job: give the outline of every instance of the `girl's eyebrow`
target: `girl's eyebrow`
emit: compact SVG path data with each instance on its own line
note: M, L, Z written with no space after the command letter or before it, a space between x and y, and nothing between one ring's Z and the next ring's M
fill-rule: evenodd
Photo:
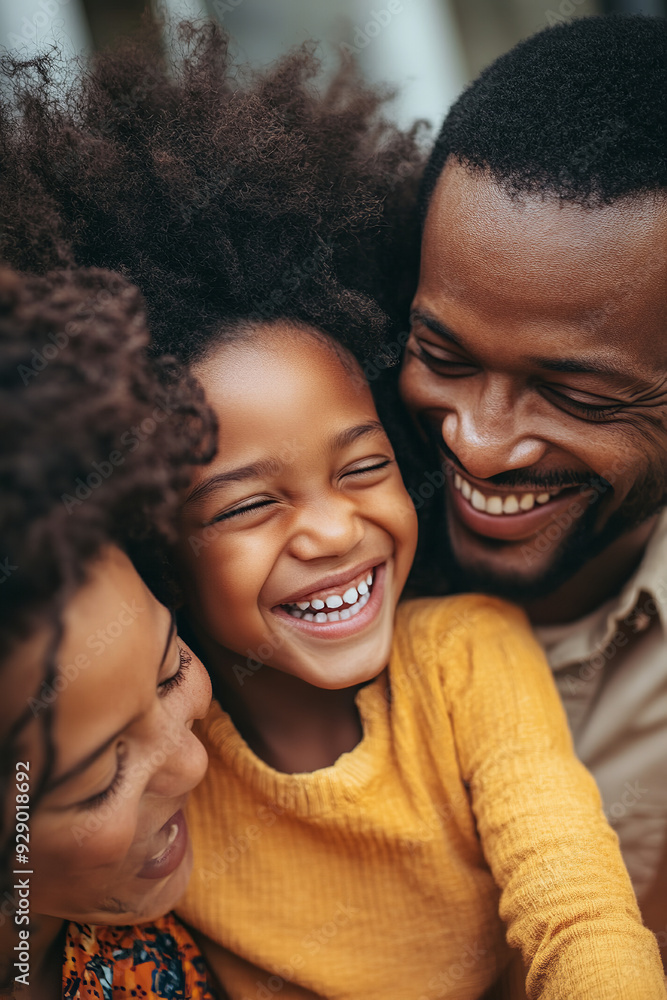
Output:
M184 500L184 506L204 498L221 486L253 479L275 477L281 468L281 464L275 459L262 459L253 463L213 475L196 485ZM348 428L334 435L328 445L333 452L348 446L362 436L372 434L380 434L387 436L383 426L379 421L374 420Z
M86 757L60 776L49 781L43 793L49 793L66 782L82 773L103 754L109 747L127 728L128 722ZM158 668L159 673L165 661L171 642L176 630L176 623L175 614L171 611L169 631L166 644Z
M188 504L196 500L200 500L218 487L231 483L245 481L251 479L271 476L275 476L278 466L277 460L267 459L261 459L256 462L224 472L218 473L204 480L192 489L183 503Z
M342 449L350 445L360 438L367 435L378 434L386 436L386 432L382 424L378 420L373 420L362 424L348 428L334 435L330 443L330 447L332 451Z

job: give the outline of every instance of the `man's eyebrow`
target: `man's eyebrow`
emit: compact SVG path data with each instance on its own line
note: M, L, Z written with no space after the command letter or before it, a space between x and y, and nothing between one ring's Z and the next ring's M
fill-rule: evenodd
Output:
M279 472L282 466L277 459L261 459L256 462L224 472L218 473L199 483L189 494L184 503L189 504L204 498L217 489L231 483L236 483L259 478L268 478L275 477ZM334 435L329 444L330 448L334 451L348 446L362 436L370 434L381 434L386 435L383 425L378 421L369 422L348 428Z
M410 322L416 321L421 323L441 338L458 346L465 350L465 348L461 341L451 330L428 313L416 309L411 311L410 316Z
M535 356L527 359L531 365L555 372L570 374L591 374L607 376L628 381L628 372L614 366L600 359L583 358L579 359L569 358L547 358Z
M124 726L82 760L72 767L68 771L47 783L44 793L49 793L63 784L82 773L106 752L110 745L124 732L128 725L127 722ZM175 616L172 612L170 619L170 625L166 643L163 651L158 669L158 675L165 661L171 642L176 630L176 623Z
M591 374L609 377L625 382L629 382L629 375L627 371L601 359L595 358L547 358L539 356L531 356L526 359L530 364L548 371L567 374ZM411 315L411 320L419 322L443 339L458 346L464 350L468 350L462 342L453 332L429 314L419 310L412 310ZM637 377L632 377L633 384L638 385ZM642 385L651 386L648 381L642 380Z

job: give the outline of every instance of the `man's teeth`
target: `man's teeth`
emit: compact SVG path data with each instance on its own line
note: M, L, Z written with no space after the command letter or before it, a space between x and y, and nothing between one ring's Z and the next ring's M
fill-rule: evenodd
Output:
M493 515L510 515L531 510L536 504L543 505L549 502L559 491L552 493L545 492L539 493L528 492L503 496L486 496L473 486L459 474L455 472L454 479L454 486L472 506L476 510Z
M320 624L345 620L355 616L365 605L369 600L373 582L374 571L370 571L366 577L355 587L348 588L342 595L334 594L322 599L318 598L284 606L291 616Z

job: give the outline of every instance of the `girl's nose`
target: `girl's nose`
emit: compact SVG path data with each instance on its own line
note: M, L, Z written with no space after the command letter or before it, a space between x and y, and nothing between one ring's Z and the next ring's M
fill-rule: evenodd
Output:
M304 561L316 559L341 557L346 555L360 543L364 536L364 528L363 521L357 512L354 501L348 497L336 496L325 501L302 512L292 534L290 545L290 552L294 557Z

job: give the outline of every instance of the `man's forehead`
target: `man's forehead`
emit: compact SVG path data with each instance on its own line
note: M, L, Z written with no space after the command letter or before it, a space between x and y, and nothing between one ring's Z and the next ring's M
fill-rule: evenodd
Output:
M432 195L424 226L425 243L434 235L439 242L449 236L453 242L464 238L469 245L479 244L487 250L506 251L513 257L525 248L545 257L548 251L556 258L564 253L580 252L592 243L638 260L647 248L658 246L667 254L667 191L624 197L610 203L588 207L561 199L552 194L514 193L489 173L469 169L451 158L443 170Z
M632 341L645 341L645 348L667 345L667 197L652 195L591 208L534 195L516 199L488 175L469 171L458 163L448 163L433 194L424 228L421 273L415 304L435 312L474 313L481 321L507 333L522 323L581 332L589 343L603 337L606 345L624 348Z

